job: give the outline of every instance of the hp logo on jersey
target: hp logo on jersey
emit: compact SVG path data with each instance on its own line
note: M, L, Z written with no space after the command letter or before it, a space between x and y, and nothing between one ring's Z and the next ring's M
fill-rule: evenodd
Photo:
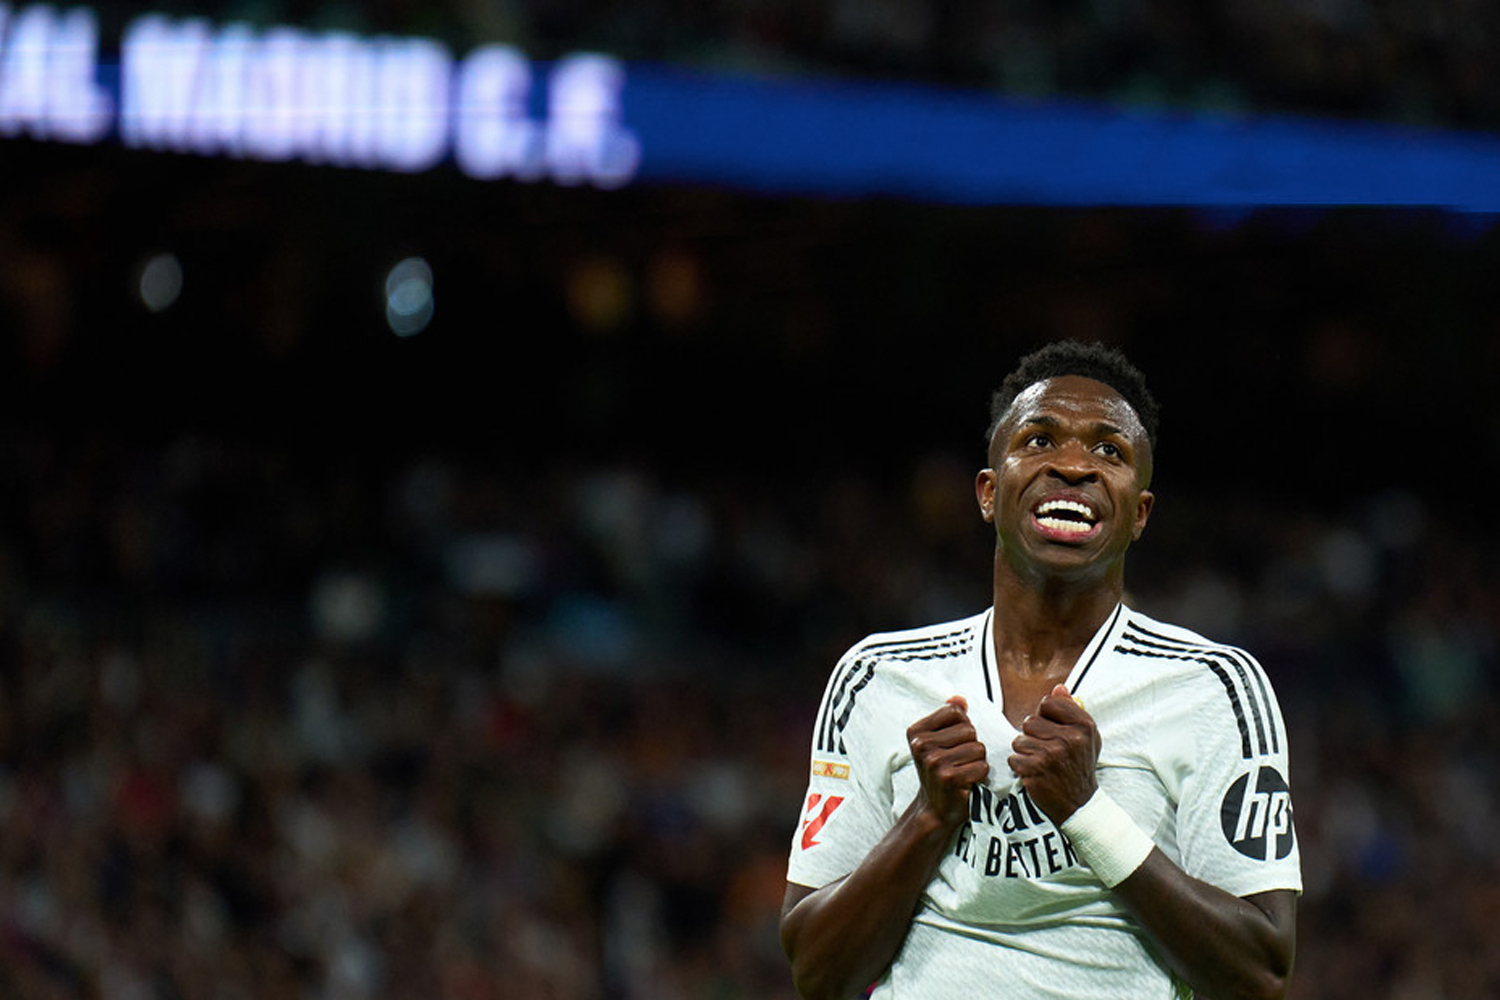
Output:
M1287 783L1276 769L1263 766L1259 770L1252 789L1250 774L1242 775L1231 785L1222 802L1221 813L1222 827L1227 840L1240 853L1257 860L1285 859L1291 852L1295 837L1291 802Z

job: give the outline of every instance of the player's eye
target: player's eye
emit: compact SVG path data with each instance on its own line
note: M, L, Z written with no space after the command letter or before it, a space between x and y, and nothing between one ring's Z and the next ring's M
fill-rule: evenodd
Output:
M1046 447L1051 443L1049 438L1045 433L1036 432L1027 436L1023 443L1028 447Z
M1117 445L1107 442L1100 442L1095 448L1096 452L1106 457L1115 459L1123 457L1123 452Z

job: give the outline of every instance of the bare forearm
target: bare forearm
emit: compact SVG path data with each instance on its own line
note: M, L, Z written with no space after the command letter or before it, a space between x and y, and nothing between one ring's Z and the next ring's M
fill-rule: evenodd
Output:
M1151 843L1127 813L1097 786L1096 771L1101 740L1094 720L1062 684L1040 702L1037 713L1024 719L1009 762L1035 803L1069 836L1078 852L1154 942L1171 969L1201 996L1215 1000L1280 1000L1286 995L1295 951L1295 893L1287 889L1240 897L1189 875Z
M1240 898L1187 875L1157 849L1135 872L1114 888L1115 896L1154 940L1174 972L1192 986L1198 996L1218 1000L1279 1000L1286 995L1294 957L1295 894L1285 891Z
M918 798L857 868L844 878L796 900L790 891L781 922L782 945L792 963L793 977L799 994L808 1000L846 1000L883 975L900 949L922 896L950 842L954 828L920 806Z

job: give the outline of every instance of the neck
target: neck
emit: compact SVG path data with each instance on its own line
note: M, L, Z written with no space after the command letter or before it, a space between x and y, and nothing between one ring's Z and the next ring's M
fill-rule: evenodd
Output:
M1020 579L997 553L994 578L994 640L998 669L1020 676L1066 675L1083 649L1123 598L1123 566L1117 566L1103 576L1086 580Z

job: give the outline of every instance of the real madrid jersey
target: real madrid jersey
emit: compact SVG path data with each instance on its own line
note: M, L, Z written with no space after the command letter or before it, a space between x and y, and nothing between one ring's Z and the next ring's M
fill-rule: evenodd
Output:
M1187 995L1153 952L1144 934L1076 854L1068 840L1031 800L1005 762L1017 732L1004 715L992 633L992 610L944 625L869 636L841 658L828 684L813 733L810 782L791 848L788 881L818 888L853 870L912 802L919 785L905 730L956 694L965 697L980 740L988 749L990 776L970 794L970 822L959 830L926 891L901 952L874 995L879 1000L945 1000L966 995L1109 1000ZM1186 873L1240 896L1276 889L1302 889L1288 782L1288 739L1274 692L1259 664L1250 655L1119 605L1094 636L1067 678L1068 688L1092 715L1103 738L1096 780Z

